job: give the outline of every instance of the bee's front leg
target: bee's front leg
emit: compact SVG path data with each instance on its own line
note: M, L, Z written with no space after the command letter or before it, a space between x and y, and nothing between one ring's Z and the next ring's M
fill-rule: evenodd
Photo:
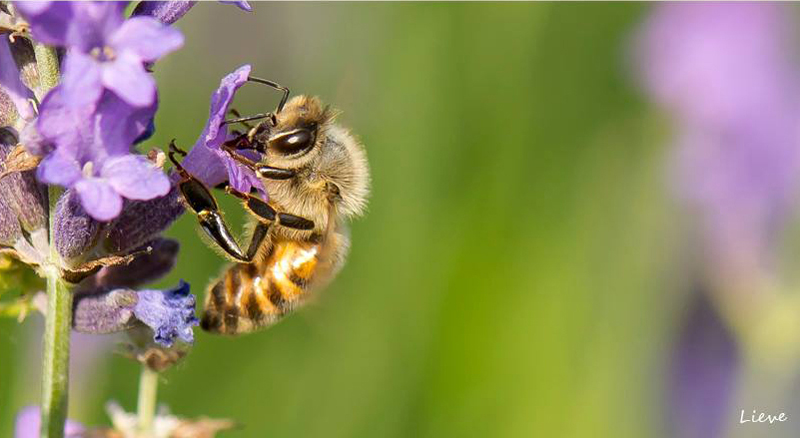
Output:
M170 145L169 157L181 178L177 185L186 204L195 214L203 231L228 255L240 262L252 262L252 257L244 253L231 233L220 212L214 196L202 182L190 174L176 159L175 154L186 155L186 153L177 147L173 140Z
M293 178L295 174L294 170L273 167L265 164L258 163L243 156L236 152L236 147L232 144L224 143L221 148L235 160L246 167L252 170L261 178L276 180L284 180Z

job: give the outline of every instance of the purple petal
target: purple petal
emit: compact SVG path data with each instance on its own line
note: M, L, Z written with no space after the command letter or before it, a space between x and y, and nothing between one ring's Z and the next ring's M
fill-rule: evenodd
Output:
M43 1L33 0L29 1L18 1L14 2L17 10L28 16L36 16L44 12L53 5L54 1Z
M52 145L40 135L36 126L36 121L29 123L25 126L20 134L19 143L23 145L29 154L40 157L49 154L52 150Z
M223 164L224 158L221 151L211 149L202 144L196 144L189 152L182 163L185 169L208 186L213 187L228 180L228 172L227 167Z
M32 95L30 91L25 86L21 80L19 71L10 50L8 40L3 35L0 39L0 92L5 92L12 100L16 108L19 115L26 120L31 120L35 115L32 107L28 100Z
M14 438L38 438L40 425L40 410L38 406L29 406L24 408L17 414L15 428ZM85 429L80 423L70 420L66 421L64 434L66 438L85 433Z
M705 295L701 292L694 295L682 332L678 338L673 360L671 381L668 386L670 390L671 424L674 429L670 435L683 438L713 438L722 437L730 418L730 409L739 363L739 354L735 339Z
M158 343L167 347L171 347L176 337L187 343L193 343L193 332L192 327L200 324L195 315L195 297L189 293L189 284L181 281L180 285L173 289L164 291L154 290L139 291L139 300L134 310L136 317L154 330L154 340Z
M18 11L24 16L31 27L31 31L34 37L39 41L46 44L64 46L67 44L68 25L73 19L74 13L72 5L68 2L44 1L15 1L14 4Z
M94 107L90 106L84 107L76 107L69 105L62 87L58 86L48 93L40 106L40 114L36 122L37 131L46 142L56 145L60 153L77 160L83 160L82 150L85 150L87 144L92 144L94 131L93 117Z
M58 185L65 187L70 187L82 177L80 163L73 158L57 151L44 158L37 168L37 178L44 183Z
M115 29L119 27L123 19L122 13L127 2L90 2L52 2L46 7L40 4L31 6L26 2L14 2L30 24L33 35L37 40L53 45L73 48L87 53L93 48L103 46L108 36Z
M207 184L212 185L218 184L223 168L231 185L238 190L248 192L253 186L263 192L263 185L254 172L237 163L227 154L220 151L221 144L228 138L227 129L222 123L225 118L236 91L246 82L251 70L250 65L244 65L222 79L219 88L212 94L210 113L205 129L184 162L185 167L194 175Z
M131 16L151 16L165 24L172 24L188 12L194 5L197 1L190 1L177 0L173 1L142 1L138 3Z
M226 155L223 162L228 172L228 180L231 186L238 191L245 193L249 193L253 187L257 189L263 194L266 193L265 189L261 180L257 177L253 171L245 167Z
M237 6L241 9L248 12L252 11L252 8L247 1L239 0L219 0L220 3L227 4L232 4Z
M103 89L103 84L101 80L102 70L102 64L90 56L78 51L73 50L68 53L64 62L64 72L62 82L63 102L71 107L83 107L89 105L94 105L101 96Z
M147 107L153 104L156 98L156 83L150 74L146 72L140 60L131 53L122 52L114 61L103 63L102 76L102 81L104 85L114 92L123 100L135 107Z
M183 35L177 30L163 24L151 17L134 17L126 20L123 24L113 35L110 42L111 46L119 53L128 51L136 55L140 60L150 62L154 61L168 53L178 49L183 45Z
M236 91L247 82L251 69L251 65L243 65L233 72L229 74L222 79L218 88L211 97L211 105L209 117L206 127L198 142L205 144L213 149L218 149L227 136L226 127L221 125L227 116L230 105L234 98Z
M126 155L119 157L111 158L104 163L101 172L101 177L107 180L116 192L128 199L141 200L147 200L166 195L170 190L170 182L166 175L152 164L144 156L132 155Z
M95 138L99 138L102 146L110 156L120 155L129 153L133 143L142 136L151 124L158 106L157 100L149 106L139 108L130 105L111 92L106 92L101 98L97 111L100 122L95 127Z
M74 187L80 197L81 202L84 208L90 216L99 221L104 222L108 221L117 217L122 209L122 199L112 186L105 181L97 178L80 179L74 186Z

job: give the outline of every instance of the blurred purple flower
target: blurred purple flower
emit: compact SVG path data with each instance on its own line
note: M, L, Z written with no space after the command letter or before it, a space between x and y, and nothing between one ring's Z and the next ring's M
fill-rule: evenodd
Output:
M174 1L142 1L138 3L131 16L151 16L164 24L172 24L185 15L197 2L195 1L176 0Z
M33 35L40 41L52 45L67 47L69 51L64 61L62 83L66 102L74 106L91 105L98 101L104 88L111 90L130 105L138 107L152 106L156 98L156 83L144 67L144 63L153 61L182 46L184 38L180 32L159 22L155 18L140 16L124 20L122 13L126 2L53 2L48 4L17 2L16 5L30 23Z
M247 1L239 0L219 0L220 3L226 4L230 4L238 6L241 9L248 12L252 11L252 8Z
M38 406L29 406L22 409L18 414L16 418L14 438L38 438L40 431L40 410ZM64 433L65 438L81 436L85 432L85 428L79 423L71 420L67 420Z
M654 100L668 111L677 124L678 134L674 180L678 194L700 212L712 259L742 255L762 257L792 202L800 179L800 149L797 145L800 123L800 99L797 68L793 61L788 6L773 3L667 3L657 5L638 36L637 58L643 84Z
M171 190L168 178L143 156L131 154L130 150L134 140L145 131L155 111L155 106L142 109L136 108L108 93L103 97L95 111L88 107L74 107L66 104L67 97L60 85L51 91L42 104L41 114L37 123L40 135L55 144L55 150L43 160L39 166L37 176L41 181L75 189L86 212L99 221L108 221L118 216L122 210L123 198L138 200L147 200L165 195Z
M237 91L247 80L251 70L251 65L244 65L222 79L219 87L211 97L211 105L209 118L202 134L183 162L183 166L191 173L199 179L210 186L215 186L227 180L234 189L248 194L252 188L256 188L266 197L266 193L263 184L253 171L245 167L231 158L229 154L221 150L222 143L229 139L227 125L221 125L228 113L230 105Z
M174 1L142 1L138 3L131 16L137 16L141 15L150 16L165 24L172 24L185 15L197 2L195 1L176 0ZM247 1L220 1L220 3L233 4L246 11L251 11L252 9Z
M188 343L194 342L192 326L197 326L199 322L195 315L195 297L189 293L189 284L181 281L180 285L173 289L164 291L148 290L138 292L138 301L133 310L135 317L153 329L155 341L167 347L171 346L176 338Z
M10 50L8 40L4 34L0 38L0 93L6 93L13 103L17 112L23 119L29 120L36 116L28 99L32 97L30 90L25 86L20 78L20 72Z
M672 371L668 385L670 392L670 424L673 429L670 436L678 438L712 438L721 437L729 420L731 400L740 363L738 349L733 335L723 322L706 295L701 292L693 295L683 328L679 336L673 358Z

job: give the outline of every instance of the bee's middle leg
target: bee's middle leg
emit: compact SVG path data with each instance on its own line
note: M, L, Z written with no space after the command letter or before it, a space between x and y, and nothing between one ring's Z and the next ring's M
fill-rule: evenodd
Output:
M277 211L274 207L255 196L237 191L228 185L224 188L228 193L242 200L245 208L253 214L258 219L260 223L274 224L298 230L311 230L315 228L314 222L308 219L288 213Z

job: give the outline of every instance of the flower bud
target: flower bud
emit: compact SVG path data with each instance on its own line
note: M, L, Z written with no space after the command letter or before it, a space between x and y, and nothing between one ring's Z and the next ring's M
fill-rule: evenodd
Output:
M91 284L87 287L97 289L126 287L133 288L156 280L167 274L175 265L180 244L175 240L169 239L159 239L148 244L152 249L150 253L137 256L133 261L126 265L108 266L104 267L95 275L91 277Z
M98 334L106 334L121 331L134 326L137 322L134 316L134 309L138 301L137 292L130 289L118 289L103 293L78 295L75 299L73 318L73 328L80 332Z
M47 197L44 186L37 182L33 171L25 171L23 172L13 172L0 179L0 190L6 203L16 214L25 231L32 231L46 228L48 217ZM4 161L17 142L15 136L8 130L0 129L0 164Z
M164 230L184 212L177 188L173 186L172 190L165 196L146 201L135 201L127 202L121 213L110 226L104 246L109 253L120 253L129 251L153 240L155 236Z
M103 224L91 218L82 207L79 196L70 188L61 197L56 205L54 225L55 246L60 256L67 261L78 259L88 254L97 241Z
M170 25L179 19L193 7L196 1L187 1L179 0L177 1L142 1L138 3L131 16L137 16L142 15L151 16L164 24Z
M21 229L16 214L6 204L0 196L0 246L4 246L9 247L13 246L22 235Z

